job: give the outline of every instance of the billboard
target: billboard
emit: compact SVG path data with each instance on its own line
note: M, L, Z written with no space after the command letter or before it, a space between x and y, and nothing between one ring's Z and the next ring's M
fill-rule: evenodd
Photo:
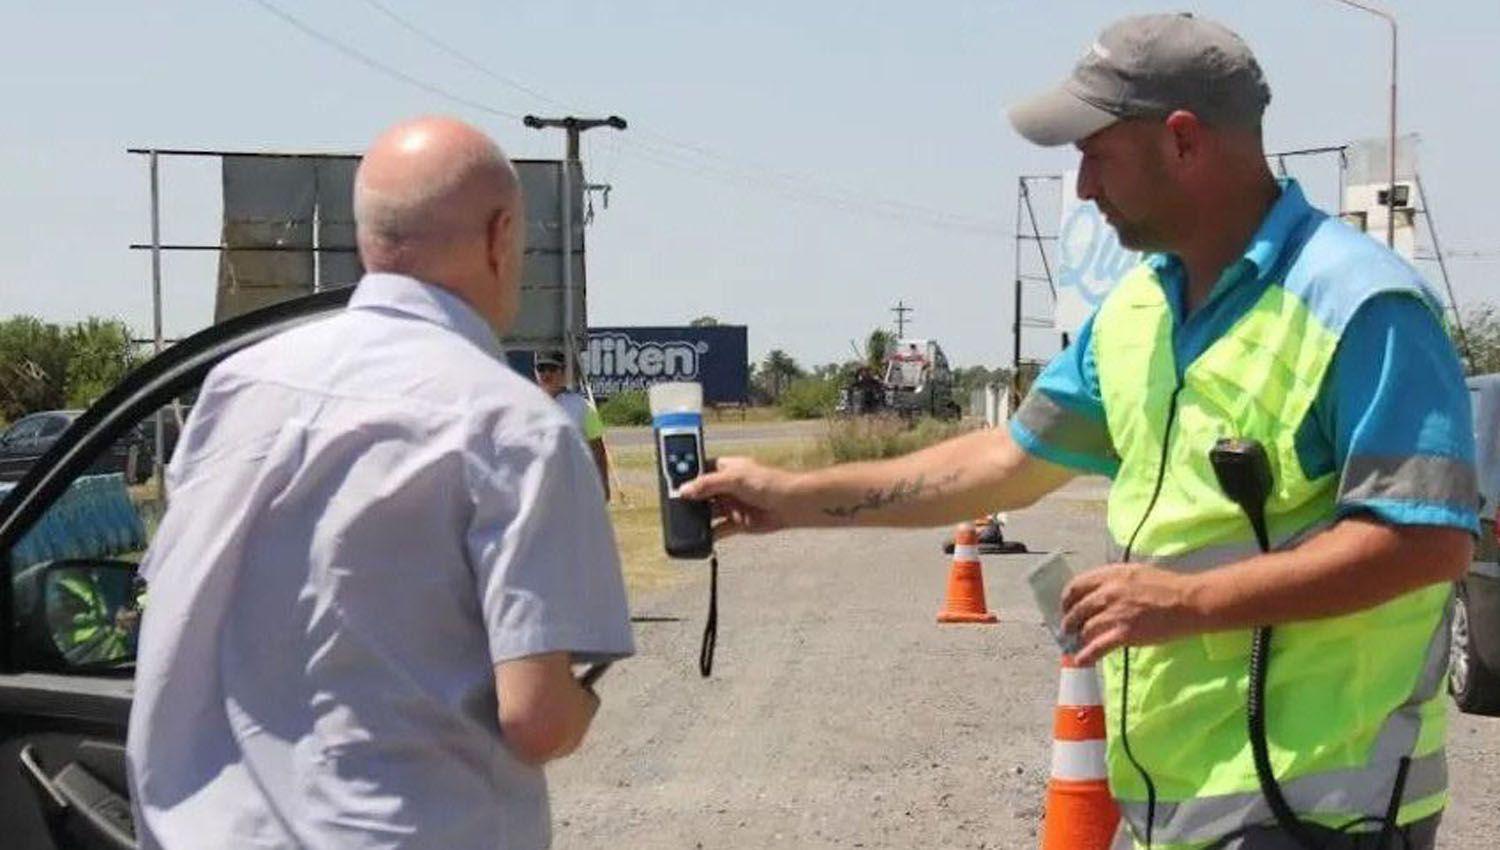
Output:
M604 399L622 392L643 390L651 384L666 381L694 381L703 384L705 403L744 403L748 397L748 365L747 328L743 325L698 326L602 327L589 329L587 346L579 353L579 364L596 396ZM532 355L530 351L510 350L508 356L511 366L524 375L531 376Z
M1391 220L1391 206L1386 202L1390 181L1390 147L1388 139L1373 139L1351 143L1346 152L1347 163L1342 202L1342 218L1356 228L1362 230L1382 244L1386 243ZM1415 182L1419 139L1415 133L1397 138L1395 181L1397 193L1394 226L1388 234L1394 237L1393 249L1409 261L1416 257L1417 237L1415 215L1425 205Z
M1140 261L1141 255L1120 245L1117 235L1095 203L1080 200L1073 188L1077 183L1077 172L1067 172L1063 179L1063 197L1058 243L1057 299L1054 315L1055 327L1073 338L1080 327L1099 305L1110 288Z
M223 223L215 323L254 309L328 287L357 281L363 272L355 251L352 194L358 155L235 155L222 156ZM562 162L553 160L514 160L525 198L527 231L518 316L504 340L507 346L524 349L562 348L567 311L563 281ZM570 165L574 337L581 336L585 317L586 285L581 165L575 162Z

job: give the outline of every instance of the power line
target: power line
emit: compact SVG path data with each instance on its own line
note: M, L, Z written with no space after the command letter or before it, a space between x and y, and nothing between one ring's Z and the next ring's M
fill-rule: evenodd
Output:
M516 91L568 111L586 111L557 100L517 80L503 75L425 31L378 0L362 0L365 4L372 7L404 29L421 39L428 44L474 70Z
M937 209L872 195L864 195L824 180L763 168L738 166L722 155L705 156L698 160L686 159L657 148L657 154L692 163L703 173L741 181L746 185L764 191L772 191L782 195L803 196L811 200L846 205L890 218L913 218L931 226L995 235L1005 232L1001 224L962 213ZM643 134L660 136L642 130ZM641 147L638 139L635 146Z
M687 174L730 183L771 194L797 203L814 203L845 212L904 223L922 225L938 230L967 232L990 236L996 235L998 231L989 225L977 225L864 205L851 200L805 190L794 190L780 184L717 170L703 164L670 159L648 148L631 149L622 147L618 155Z
M500 117L519 120L521 115L467 98L389 66L351 46L319 31L267 0L249 0L310 37L371 69L429 93L482 112Z
M737 166L725 155L647 130L645 134L662 142L655 145L634 140L624 140L617 153L663 167L703 177L732 182L754 190L767 191L790 200L820 204L847 212L926 226L934 229L992 235L1003 233L1001 224L971 216L873 196L863 196L825 181L797 175ZM346 43L315 28L268 0L249 0L302 33L377 72L444 99L490 115L517 120L521 115L466 97L395 68ZM533 88L494 71L482 63L430 34L376 0L363 1L430 45L491 78L525 94L553 104L566 105ZM699 157L697 161L676 151L686 151ZM699 160L717 160L721 165Z
M621 146L654 148L660 159L683 159L683 153L722 163L719 169L755 181L769 178L790 185L795 193L809 183L821 183L825 198L830 190L855 202L907 211L927 218L934 222L950 222L962 229L982 233L1003 233L1001 224L950 211L936 209L903 201L860 194L824 180L774 170L754 164L747 168L729 155L637 126L635 132L657 141L657 145L644 144L634 139L624 139ZM379 0L361 0L366 4L431 46L468 67L518 92L567 110L580 111L577 106L563 102L496 70L420 27ZM712 175L714 165L696 172L702 175ZM678 153L662 150L662 145L676 149Z
M637 132L672 147L705 159L723 163L722 169L755 180L772 179L787 185L798 187L815 183L823 192L843 195L852 201L962 223L970 230L1000 233L1004 230L1001 224L965 214L859 192L823 179L781 171L757 163L742 164L730 156L700 146L678 141L646 128Z

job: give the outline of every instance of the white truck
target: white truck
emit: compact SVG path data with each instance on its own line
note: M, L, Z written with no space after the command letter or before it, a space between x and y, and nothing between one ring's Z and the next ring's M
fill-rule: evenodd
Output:
M897 341L887 353L884 379L887 406L896 412L909 416L928 415L943 419L958 418L963 412L954 395L954 379L947 358L936 341L929 339L902 339Z

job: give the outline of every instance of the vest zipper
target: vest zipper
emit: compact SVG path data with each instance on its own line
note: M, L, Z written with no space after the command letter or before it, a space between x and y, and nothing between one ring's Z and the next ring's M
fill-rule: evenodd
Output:
M1147 818L1145 842L1147 850L1151 849L1156 805L1156 792L1153 780L1132 751L1128 735L1128 704L1130 661L1130 647L1122 647L1122 677L1120 723L1120 736L1127 758L1143 780L1147 791ZM1157 503L1163 486L1178 407L1178 399L1185 383L1183 376L1179 376L1170 398L1156 481L1145 511L1131 535L1123 552L1123 562L1130 562L1134 544Z

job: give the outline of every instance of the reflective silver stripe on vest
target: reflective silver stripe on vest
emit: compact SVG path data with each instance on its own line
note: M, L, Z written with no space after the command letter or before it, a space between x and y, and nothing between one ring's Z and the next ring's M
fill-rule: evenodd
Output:
M1383 816L1392 796L1399 760L1413 752L1421 727L1420 706L1438 695L1447 668L1452 600L1451 591L1443 613L1430 639L1419 678L1407 700L1388 717L1377 738L1366 766L1303 776L1279 783L1289 804L1296 813L1341 816ZM1197 798L1179 802L1158 802L1152 838L1161 843L1209 842L1247 825L1273 822L1274 818L1259 789L1251 792ZM1402 796L1403 805L1445 791L1447 784L1445 751L1441 750L1412 760ZM1147 804L1143 801L1118 801L1121 813L1141 837L1146 834ZM1148 756L1142 760L1149 774L1150 765Z
M1322 813L1339 817L1383 816L1392 791L1397 767L1395 763L1383 763L1372 767L1313 775L1280 784L1290 806L1298 813ZM1152 833L1153 842L1165 844L1210 842L1243 827L1256 824L1274 824L1274 816L1259 790L1245 793L1201 798L1177 803L1157 802L1156 823ZM1446 761L1442 750L1412 761L1403 795L1405 801L1418 800L1440 792L1447 787ZM1145 837L1146 802L1119 801L1119 808L1138 836Z
M1251 558L1261 553L1257 543L1250 541L1206 546L1195 550L1177 555L1167 556L1144 555L1132 553L1131 561L1135 563L1148 563L1179 573L1201 573L1220 566ZM1332 522L1318 522L1308 528L1272 541L1272 549L1280 551L1292 548L1331 526ZM1106 557L1109 562L1118 562L1124 559L1124 547L1110 538L1106 545Z

